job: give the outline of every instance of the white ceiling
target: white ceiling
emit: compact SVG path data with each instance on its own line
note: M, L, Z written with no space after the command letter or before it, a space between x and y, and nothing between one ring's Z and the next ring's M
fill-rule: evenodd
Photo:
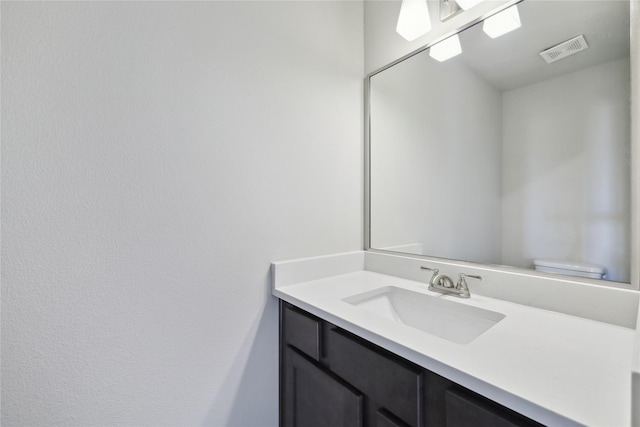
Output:
M525 0L517 5L519 10L522 24L521 28L495 39L488 37L482 30L482 22L460 33L460 39L463 50L462 54L443 63L447 65L466 66L491 85L502 91L509 90L606 62L629 55L629 0ZM583 51L548 65L538 53L542 51L581 34L586 38L589 48ZM429 60L428 53L424 52L422 56Z

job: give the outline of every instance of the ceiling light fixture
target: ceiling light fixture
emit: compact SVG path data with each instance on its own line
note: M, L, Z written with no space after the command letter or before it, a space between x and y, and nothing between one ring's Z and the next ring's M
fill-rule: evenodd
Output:
M489 37L496 38L514 30L520 27L521 23L518 11L517 5L514 5L486 19L483 24L483 30Z
M464 10L468 10L477 5L483 2L485 0L455 0L460 7Z
M431 22L427 4L427 0L403 0L401 5L400 12L397 23L396 32L408 41L412 41L425 34L431 30Z
M452 36L430 47L429 51L429 55L433 58L440 62L442 62L455 56L459 55L462 51L459 38L457 34Z

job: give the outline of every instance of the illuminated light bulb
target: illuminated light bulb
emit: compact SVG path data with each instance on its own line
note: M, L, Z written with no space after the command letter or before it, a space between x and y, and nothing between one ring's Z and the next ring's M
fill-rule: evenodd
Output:
M456 2L464 11L468 10L484 1L485 0L456 0Z
M518 11L517 5L514 5L486 19L483 24L483 30L490 38L496 38L514 30L520 27L521 23Z
M431 30L431 22L426 0L403 0L401 6L400 12L397 23L396 32L408 41L412 41L425 34Z
M456 34L430 47L429 52L430 56L438 61L442 62L455 56L459 55L462 51L458 35Z

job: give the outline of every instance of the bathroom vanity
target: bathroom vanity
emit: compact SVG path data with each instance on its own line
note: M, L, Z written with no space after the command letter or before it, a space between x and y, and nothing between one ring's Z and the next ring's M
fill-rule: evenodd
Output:
M501 292L496 274L506 274L483 267L467 267L468 272L484 276L483 284L470 284L471 298L463 299L428 291L429 275L419 269L425 265L450 273L451 266L405 256L365 252L359 252L272 264L273 294L280 299L281 425L488 426L631 426L631 385L632 359L639 294L629 290L593 286L557 279L548 293L544 285L531 289L520 275L503 276L511 290L509 301L492 297L491 292ZM420 323L421 313L410 307L412 299L427 312L438 309L443 321L432 330ZM565 293L576 295L573 302L566 300L566 307L550 307ZM617 312L597 308L617 304ZM428 319L429 328L438 322Z
M466 427L489 426L497 427L540 426L539 424L417 365L288 303L280 301L281 330L282 386L281 414L283 426L353 427L358 426L449 426Z

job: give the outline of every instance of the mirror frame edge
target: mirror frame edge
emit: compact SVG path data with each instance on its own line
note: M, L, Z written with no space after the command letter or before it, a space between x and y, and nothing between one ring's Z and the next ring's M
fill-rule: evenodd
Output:
M631 232L630 265L631 287L640 291L640 119L634 121L634 117L640 117L640 0L630 0L630 73L631 79L630 86L630 111L631 131L630 135L631 187Z
M631 164L630 219L631 238L630 247L630 282L613 282L577 277L571 279L587 284L640 291L640 119L633 120L634 116L640 117L640 0L629 0L630 6L630 113L631 128L630 133L630 160ZM406 253L371 248L371 176L370 172L371 162L371 133L371 99L370 95L371 77L403 61L428 49L438 42L467 29L494 14L524 0L515 0L505 4L489 13L467 23L455 30L433 40L413 51L368 74L364 80L364 189L364 250L384 254L416 257L427 260L457 264L489 267L493 270L506 273L529 274L542 279L549 278L558 278L559 276L511 266L478 263L469 261Z

